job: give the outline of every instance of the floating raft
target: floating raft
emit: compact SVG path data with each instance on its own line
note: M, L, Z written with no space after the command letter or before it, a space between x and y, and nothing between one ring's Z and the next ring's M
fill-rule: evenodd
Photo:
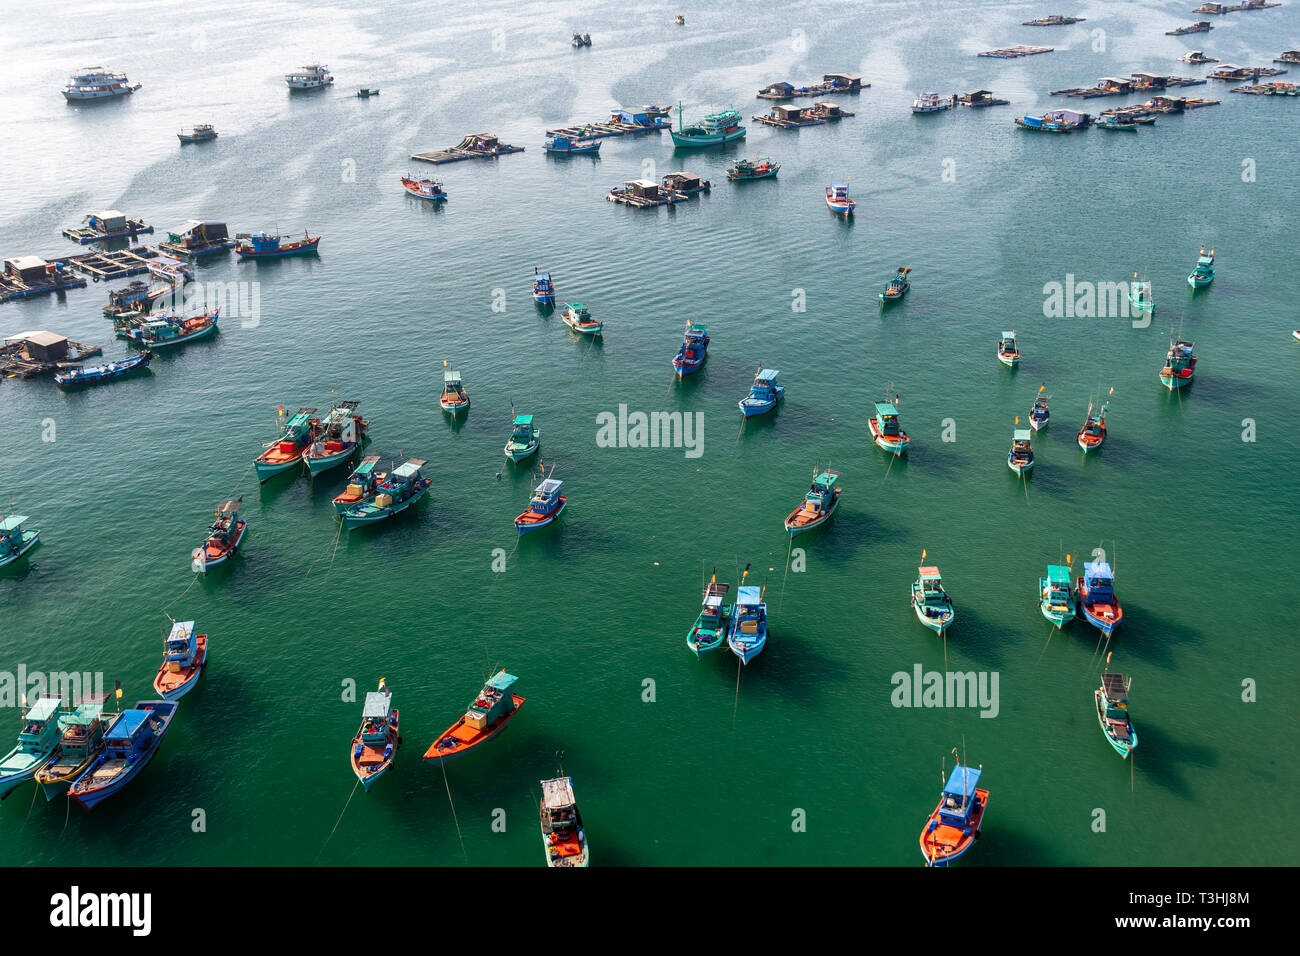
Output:
M1209 79L1232 81L1276 76L1285 74L1287 70L1283 69L1263 67L1240 67L1224 65L1208 75Z
M1292 50L1281 53L1279 57L1275 58L1273 62L1280 63L1285 63L1300 64L1300 50Z
M90 357L102 354L102 349L73 342L62 336L46 331L22 332L7 338L0 345L0 377L11 378L27 378L55 371L62 364L80 362Z
M134 240L137 235L154 232L154 227L138 219L132 219L115 210L88 214L80 227L73 227L62 230L62 236L80 244L123 238Z
M1207 32L1213 28L1208 21L1198 21L1198 22L1188 26L1176 28L1175 30L1167 31L1165 35L1176 36L1188 35L1198 33Z
M669 205L684 201L697 194L711 190L710 182L690 173L678 172L666 176L658 183L651 180L633 180L611 190L606 197L608 201L640 208L647 208Z
M978 53L976 56L1008 59L1053 52L1054 48L1020 45L1016 46Z
M1266 84L1235 87L1230 90L1234 93L1242 93L1256 95L1274 95L1295 96L1300 95L1300 84L1292 82L1271 82Z
M500 143L497 137L487 134L472 134L465 137L459 145L445 150L422 153L411 154L410 159L437 164L441 164L474 159L485 159L524 151L524 147Z
M1001 105L1010 105L1008 100L995 97L991 91L985 90L974 90L958 95L957 102L960 106L971 108L980 108Z
M834 104L821 102L808 107L784 106L774 106L770 113L752 116L754 121L770 126L785 129L821 125L847 117L853 117L854 113L842 110Z
M1217 15L1225 15L1232 12L1266 9L1281 6L1280 2L1269 2L1269 0L1244 0L1238 4L1224 5L1212 2L1204 3L1192 12L1197 13Z
M1181 87L1207 84L1207 80L1202 78L1169 76L1149 73L1136 73L1127 78L1117 77L1102 77L1094 87L1065 89L1050 91L1051 96L1061 95L1084 98L1125 95L1132 93L1157 91L1173 87Z
M637 109L620 107L613 110L609 119L605 122L571 126L546 131L547 137L560 136L575 139L603 138L660 132L671 127L668 108L652 104Z
M871 87L869 83L863 84L860 76L848 74L829 74L824 74L822 83L803 87L796 87L787 82L774 83L764 88L757 93L758 98L773 100L782 100L803 97L847 93L857 93L862 89Z
M1029 26L1046 26L1067 25L1079 22L1084 22L1086 18L1060 15L1050 15L1034 20L1022 22L1022 25Z
M114 280L150 272L150 267L163 263L181 265L178 261L163 255L157 247L138 246L130 249L107 252L98 252L69 257L64 260L68 267L96 281Z
M3 270L0 274L0 302L47 294L71 288L81 288L87 285L86 279L71 273L64 262L58 261L49 262L37 256L22 256L4 260Z

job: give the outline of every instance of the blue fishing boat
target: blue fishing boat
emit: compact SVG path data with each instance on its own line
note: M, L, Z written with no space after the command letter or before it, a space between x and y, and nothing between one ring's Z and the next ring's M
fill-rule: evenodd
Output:
M816 468L813 473L812 484L801 505L787 516L783 524L790 538L821 526L830 519L837 507L840 499L841 489L837 483L841 473L828 470L823 472Z
M676 356L672 361L673 368L679 378L697 371L705 361L710 338L705 325L696 323L688 323L685 328L683 342Z
M555 305L555 295L550 273L538 271L535 266L535 274L532 286L533 299L540 305Z
M766 413L772 411L783 397L785 386L776 383L779 370L767 369L760 366L756 373L755 378L748 395L737 403L746 418Z
M945 867L961 857L972 847L980 832L989 794L986 789L977 788L983 768L974 769L958 764L945 782L939 804L929 818L920 836L920 846L927 866Z
M1188 275L1188 284L1194 288L1200 288L1210 285L1215 276L1214 261L1214 251L1212 247L1208 252L1202 247L1197 263L1192 273Z
M360 401L343 401L333 405L324 418L312 423L311 428L313 440L304 451L302 456L310 474L314 476L346 462L364 442L370 422L356 412Z
M376 692L368 692L363 705L363 719L359 730L353 739L350 760L353 771L366 791L392 764L401 740L399 729L399 711L391 707L391 691L386 685L385 679L381 678Z
M504 448L504 454L514 462L522 461L536 452L539 448L540 430L533 425L533 415L516 415L513 422L512 433Z
M422 475L421 469L429 463L425 460L412 458L393 470L391 474L377 481L373 500L348 508L342 515L349 530L386 520L403 511L420 499L428 490L432 480Z
M103 703L109 695L102 693L91 695L71 711L63 713L59 718L61 735L50 761L35 772L34 779L48 801L65 794L72 783L102 751L104 734L118 715L104 713Z
M527 510L514 519L514 524L519 535L543 528L550 524L560 515L567 505L567 496L560 494L563 482L550 478L545 478L536 485L531 496Z
M1040 609L1043 616L1060 629L1074 619L1076 613L1074 595L1071 583L1069 566L1048 565L1047 576L1039 579Z
M36 530L24 529L23 524L30 520L28 516L13 514L0 518L0 568L16 561L29 551L38 542L40 531Z
M1108 741L1120 756L1126 759L1138 745L1138 737L1131 723L1128 707L1128 698L1132 679L1121 674L1105 672L1101 677L1101 685L1094 693L1097 714L1100 726ZM1107 666L1111 655L1107 654Z
M1029 424L1034 431L1038 431L1047 426L1050 420L1050 411L1049 407L1050 395L1044 395L1045 385L1041 385L1029 413Z
M125 359L96 366L71 366L55 374L54 380L60 387L67 388L98 384L114 380L148 368L153 356L151 351L146 350Z
M849 198L849 191L847 182L834 182L826 188L826 204L831 211L839 215L848 216L852 215L856 206L856 202Z
M923 566L918 569L918 577L912 584L912 606L917 619L928 628L942 635L954 620L955 612L951 601L943 588L939 569L935 566ZM926 557L923 550L922 561Z
M447 199L447 195L442 182L434 179L417 179L407 176L400 179L406 193L416 198L434 201Z
M206 663L208 644L208 635L195 633L195 621L173 622L171 630L164 640L164 659L153 682L154 691L164 700L173 701L180 699L197 685Z
M763 651L768 635L767 610L763 598L763 589L755 586L743 586L743 581L737 592L737 596L727 634L727 641L730 648L743 664L747 664Z
M0 762L0 800L4 799L17 787L34 777L37 771L50 762L61 737L59 709L64 699L57 695L42 695L27 709L25 693L21 704L26 708L16 746Z
M1159 373L1160 382L1171 391L1187 386L1192 380L1197 359L1194 353L1194 343L1179 340L1171 343L1166 362Z
M598 153L602 143L601 139L588 140L557 133L544 141L544 151L548 153L565 155L594 154Z
M887 400L875 403L876 414L867 421L874 442L877 446L897 456L903 455L911 444L906 433L901 429L897 407L897 395L892 402Z
M350 476L345 490L333 499L333 505L337 514L341 515L350 509L374 498L378 482L386 477L386 473L376 471L381 456L372 455L364 457Z
M262 259L315 253L322 237L318 236L312 237L305 231L302 239L290 240L283 236L270 234L263 232L255 233L241 239L234 250L240 258L253 259Z
M1018 365L1021 357L1016 340L1015 331L1004 331L998 345L997 355L1000 362L1005 365L1013 368Z
M133 709L124 711L105 734L103 750L80 776L71 785L69 795L88 810L118 792L140 773L157 752L179 705L172 701L152 700L138 702Z
M1114 593L1114 575L1110 565L1103 561L1085 563L1084 574L1076 580L1079 607L1088 622L1098 628L1105 637L1109 638L1114 630L1122 622L1123 610Z
M1013 433L1013 439L1007 460L1010 469L1018 476L1024 476L1033 468L1034 456L1031 439L1033 434L1030 429L1016 428Z
M698 659L720 647L726 638L728 622L731 616L732 606L724 602L731 586L727 583L717 583L715 569L710 581L704 588L702 608L688 634L686 642L688 647Z
M146 321L137 322L119 330L118 334L130 344L149 349L156 349L175 346L209 337L217 331L220 309L185 318L173 315L158 315Z

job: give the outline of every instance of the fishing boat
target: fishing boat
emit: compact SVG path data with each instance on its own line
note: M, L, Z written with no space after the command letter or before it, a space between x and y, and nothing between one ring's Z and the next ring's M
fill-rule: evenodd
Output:
M900 267L893 278L888 282L886 286L879 294L880 301L887 303L900 301L910 288L910 267Z
M1108 741L1120 756L1126 759L1138 745L1138 737L1131 723L1128 707L1128 697L1131 686L1131 678L1121 674L1106 672L1101 675L1101 686L1093 692L1100 726ZM1107 665L1111 657L1107 654Z
M462 381L461 373L453 369L444 360L444 382L439 401L440 408L454 417L469 408L470 401Z
M1106 417L1108 409L1108 400L1101 407L1097 415L1093 415L1093 405L1091 400L1085 422L1078 433L1077 440L1080 448L1086 453L1100 448L1105 440L1106 432Z
M66 100L88 100L110 98L133 93L141 87L140 83L130 84L125 73L111 73L107 67L90 67L80 69L71 76L62 91Z
M672 361L672 367L679 378L697 371L705 361L710 338L706 325L688 322L685 328L683 341L677 354Z
M1047 576L1039 579L1040 609L1043 616L1060 629L1074 619L1076 612L1074 595L1071 585L1069 566L1061 565L1048 565Z
M540 430L533 425L533 415L515 415L513 423L512 432L504 448L505 455L516 463L528 458L538 450L540 437Z
M350 507L341 513L349 530L383 521L405 510L425 495L432 481L423 475L421 469L428 463L425 459L409 459L386 476L377 478L373 500Z
M1027 115L1015 118L1014 123L1018 128L1033 131L1038 131L1058 133L1070 133L1082 127L1079 123L1069 122L1050 114L1040 117Z
M763 651L768 636L767 609L763 599L763 589L755 586L744 586L745 573L737 590L737 596L728 628L727 637L728 646L743 664L747 664Z
M685 25L686 21L684 15L679 14L674 17L674 23L677 25Z
M264 446L264 450L253 462L259 482L265 482L274 476L287 470L300 462L304 452L315 438L315 408L301 408L283 424L279 438ZM284 408L278 407L279 417L284 420Z
M839 215L848 216L852 215L856 206L856 202L849 198L849 190L847 182L834 182L826 188L826 204L831 211Z
M242 258L270 258L315 253L322 236L311 237L305 230L302 239L289 239L283 236L270 234L263 232L255 233L239 241L235 248L237 255Z
M345 490L334 498L332 503L337 514L341 515L350 509L375 498L377 483L387 475L375 470L381 458L377 455L372 455L364 457L350 476Z
M391 707L391 690L387 687L385 679L381 678L376 692L367 692L363 706L363 720L357 733L353 738L350 759L352 770L366 791L391 766L401 742L399 730L399 711Z
M1148 312L1154 312L1154 302L1153 291L1150 281L1137 281L1137 273L1134 273L1134 280L1130 285L1130 290L1127 297L1133 308Z
M1013 368L1018 365L1021 357L1016 340L1016 335L1014 331L1004 331L998 345L997 354L999 362L1007 366Z
M164 659L153 682L154 691L164 700L173 701L180 699L197 685L206 663L206 654L208 647L208 635L195 634L195 621L173 622L171 630L164 640Z
M130 344L152 350L177 346L209 337L217 332L220 313L220 308L209 312L185 318L173 315L161 315L134 325L118 333Z
M687 646L698 659L718 649L726 639L727 626L732 610L732 606L724 602L730 588L730 584L717 582L715 569L710 581L705 587L703 593L702 608L687 636Z
M48 801L65 794L72 783L102 751L104 733L119 715L103 713L103 704L108 694L90 694L87 699L70 711L60 715L60 737L50 760L35 772L34 779Z
M923 566L918 568L918 577L912 584L912 606L917 619L928 628L942 635L953 622L955 614L952 603L942 585L941 576L937 566Z
M301 67L297 72L285 75L285 82L291 90L304 90L321 88L333 84L335 78L330 74L327 66L320 64L312 64Z
M739 159L730 165L726 173L727 178L732 181L745 181L772 178L776 177L781 167L780 163L767 158L757 158L753 159Z
M576 33L572 35L571 44L574 48L586 46L591 46L592 41L591 40L590 34L580 34Z
M442 182L431 178L418 179L407 176L400 179L406 193L416 198L428 200L445 200L447 196Z
M573 137L557 133L547 138L544 142L544 151L548 153L570 155L595 154L599 152L602 142L598 139L592 140Z
M532 286L533 297L536 302L543 305L555 305L555 295L551 277L549 272L540 272L535 268L535 274Z
M1050 420L1050 411L1049 407L1050 395L1044 395L1045 385L1040 388L1029 413L1029 424L1034 431L1038 431L1047 426Z
M783 524L790 538L822 526L830 519L837 507L840 499L841 489L838 484L838 480L841 476L839 472L814 470L812 484L801 505L788 515Z
M554 779L541 781L542 795L540 806L540 824L548 868L586 867L590 864L587 841L581 818L573 792L571 778L561 777Z
M54 379L59 386L65 388L99 384L114 380L148 368L153 356L152 351L146 350L125 359L96 366L70 366L55 374Z
M560 515L567 505L567 496L560 494L563 482L547 477L536 484L531 495L528 508L513 520L518 534L522 535L548 526Z
M22 729L19 733L16 746L0 762L0 800L5 799L14 789L34 777L35 773L51 761L61 737L59 709L64 699L57 695L42 695L27 709L25 695L22 704L26 711L22 719Z
M1178 58L1180 61L1192 64L1204 64L1220 62L1219 58L1209 57L1205 55L1203 51L1197 50L1187 51L1182 57Z
M1120 603L1114 594L1114 576L1110 565L1103 561L1085 563L1084 574L1076 580L1078 605L1087 621L1098 628L1105 637L1109 638L1116 627L1121 623L1123 615Z
M574 332L595 336L600 336L603 332L603 322L597 322L591 316L587 308L581 303L568 303L564 312L561 317L563 322Z
M193 126L189 131L183 130L179 131L177 135L181 143L190 143L201 142L216 139L218 135L214 127L210 124L201 124Z
M22 525L30 520L28 516L13 514L0 517L0 568L16 561L37 544L40 534L39 530L25 530Z
M105 733L103 749L80 776L71 785L69 795L88 810L118 792L144 769L157 752L179 705L175 701L151 700L138 702L133 709L124 711Z
M974 769L958 764L945 782L938 805L929 818L920 836L920 847L928 867L945 867L965 854L979 836L990 792L977 786L983 769Z
M1214 261L1214 248L1210 248L1208 254L1202 246L1195 268L1188 276L1187 282L1194 288L1200 288L1210 285L1215 276Z
M1179 340L1171 344L1164 367L1160 370L1159 377L1162 384L1171 391L1187 386L1192 380L1197 359L1193 351L1194 344Z
M730 109L707 115L701 120L690 127L684 127L682 117L683 108L679 102L679 126L677 130L669 130L676 148L696 148L717 145L743 138L746 134L746 128L740 124L742 116L738 110Z
M512 692L518 678L503 669L489 679L469 706L465 714L443 734L432 743L423 757L438 765L445 765L487 742L504 730L525 702L525 698Z
M1099 128L1114 131L1122 131L1137 132L1139 123L1111 114L1103 114L1096 120L1095 125Z
M1032 469L1034 458L1031 439L1032 433L1030 429L1024 428L1016 428L1013 433L1013 439L1008 456L1008 466L1018 476L1022 477Z
M896 406L897 395L893 401L885 400L875 403L875 415L868 420L868 426L874 442L879 447L898 456L904 454L910 445L907 433L900 428L898 411Z
M303 452L303 458L310 474L314 476L346 462L364 442L370 422L356 412L360 401L343 401L333 405L328 413L312 427L313 440Z
M941 97L937 92L923 92L913 101L912 110L914 114L932 113L949 109L955 105L955 98L951 96Z
M238 516L238 510L242 502L242 495L239 499L222 502L214 513L214 520L208 531L208 535L203 545L195 549L192 554L192 569L197 573L207 574L213 569L225 563L237 550L246 530L246 521Z
M755 378L748 395L737 403L745 418L767 413L774 409L783 397L785 386L775 381L780 371L759 366Z
M372 96L380 95L380 88L359 88L355 95L359 98L368 98Z

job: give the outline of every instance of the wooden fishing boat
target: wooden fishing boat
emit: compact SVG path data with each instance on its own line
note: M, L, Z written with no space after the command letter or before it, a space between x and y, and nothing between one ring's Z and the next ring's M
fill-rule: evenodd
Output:
M1120 131L1137 132L1138 128L1138 124L1130 120L1111 114L1103 114L1096 120L1095 125L1099 128L1114 131Z
M602 140L588 140L557 133L545 139L543 147L544 151L551 154L574 155L584 155L597 154L602 144Z
M1047 426L1050 420L1050 411L1049 407L1050 395L1044 395L1045 385L1041 385L1029 414L1029 424L1034 431L1038 431Z
M856 207L856 202L849 198L849 190L847 182L834 182L825 189L826 203L831 211L839 215L848 216L852 215Z
M571 45L576 48L586 46L591 46L592 41L591 40L590 34L580 34L576 33L572 35L571 41Z
M1121 674L1105 672L1101 677L1101 685L1094 693L1097 714L1100 726L1108 741L1120 756L1126 759L1138 745L1138 737L1131 723L1128 707L1128 698L1131 686L1131 679ZM1111 659L1107 654L1107 665Z
M749 181L776 177L781 167L780 163L767 158L743 159L736 160L727 170L726 175L730 181Z
M587 867L589 863L589 854L586 836L573 792L571 778L562 777L554 779L541 781L542 795L540 806L540 824L548 868Z
M273 235L263 232L253 234L240 240L235 247L236 254L242 258L261 259L315 253L322 237L318 236L312 237L304 230L303 238L292 240L280 235Z
M1071 586L1069 566L1049 565L1047 576L1039 579L1040 610L1044 617L1060 629L1074 619L1076 613L1074 594Z
M1084 574L1077 579L1078 606L1082 609L1085 619L1100 630L1105 637L1109 638L1116 627L1121 623L1123 616L1122 608L1113 591L1114 576L1110 565L1103 561L1085 563Z
M767 413L774 410L783 397L785 386L776 382L780 370L768 369L759 366L755 378L748 395L738 402L738 406L746 418Z
M697 371L703 364L707 356L707 350L710 340L706 325L688 322L684 332L682 345L672 362L672 367L679 378Z
M876 445L881 448L898 456L904 454L910 445L907 433L900 428L898 411L896 407L897 395L893 401L889 401L887 396L886 400L875 403L876 414L868 420L869 430Z
M958 764L948 777L942 790L939 804L929 818L920 836L920 847L928 867L944 867L958 859L968 851L979 836L990 792L977 787L983 768L974 769Z
M830 519L838 505L842 488L838 487L839 472L814 470L811 486L802 504L787 516L784 522L785 529L790 538L822 526Z
M208 647L208 636L195 633L193 621L183 622L173 622L170 632L164 640L164 659L153 682L154 691L164 700L173 701L180 699L197 685L206 663L206 654Z
M359 88L355 95L359 98L368 98L374 96L380 95L380 88Z
M534 488L527 509L513 520L518 534L522 535L548 526L560 515L567 505L567 496L560 494L563 482L550 478L544 478Z
M879 294L880 301L887 303L900 301L910 288L910 267L900 267L893 278L888 282L886 286Z
M125 359L96 366L69 366L54 375L55 382L62 388L70 388L106 383L148 368L153 356L152 351L146 350Z
M418 179L406 176L401 178L402 185L407 194L416 198L433 201L446 199L447 195L442 182L431 178Z
M953 622L955 615L953 605L942 585L941 576L937 566L923 566L918 569L918 577L912 584L912 606L917 619L928 628L942 635Z
M1009 367L1013 368L1018 365L1021 357L1016 340L1016 335L1014 331L1004 331L998 344L997 355L1000 362Z
M117 718L118 714L105 714L102 707L108 693L91 694L72 711L60 715L60 738L50 761L35 772L34 779L48 801L66 794L72 782L86 770L89 765L102 751L104 733Z
M709 583L704 587L702 608L686 639L687 646L698 659L720 648L726 638L727 626L733 607L725 602L730 587L728 583L717 583L715 568Z
M470 405L470 400L463 384L461 373L454 370L444 361L444 382L439 401L440 408L445 412L455 416L467 410Z
M1197 360L1194 351L1194 343L1180 341L1172 342L1167 355L1166 363L1159 373L1160 382L1171 391L1184 387L1191 382Z
M1104 442L1106 434L1106 417L1108 409L1108 401L1102 405L1098 414L1093 416L1093 405L1091 400L1085 422L1078 433L1077 440L1080 448L1086 453L1100 448Z
M375 471L381 456L372 455L364 457L350 476L345 490L333 499L332 504L337 514L341 515L350 509L371 500L375 497L378 482L386 477L385 473Z
M539 272L536 268L532 288L532 292L535 302L542 305L555 305L555 296L550 272Z
M677 130L670 130L675 148L697 148L718 145L743 138L746 134L746 128L741 125L741 115L738 110L730 109L708 115L690 127L684 127L682 118L683 108L679 102L679 125Z
M349 530L386 520L403 511L424 496L432 481L423 475L421 469L429 463L425 460L412 458L408 460L389 474L376 480L374 499L351 507L341 513Z
M303 459L310 474L314 476L346 462L363 445L370 422L356 412L360 401L343 401L333 405L324 418L312 423L311 430L313 439L303 452Z
M4 799L17 787L29 780L52 760L61 737L59 709L64 699L58 695L40 695L28 709L24 693L21 705L26 709L16 746L0 762L0 800Z
M1032 432L1028 429L1016 428L1013 433L1013 439L1008 456L1008 466L1018 476L1025 476L1033 467L1034 457L1032 446Z
M177 346L209 337L217 332L220 313L220 308L209 312L184 318L174 315L159 315L118 332L131 345L152 350Z
M533 415L517 415L514 419L511 435L504 448L505 455L516 463L528 458L538 450L540 441L540 430L533 425Z
M399 730L399 711L391 707L391 690L387 687L385 679L381 678L376 692L367 692L363 707L363 720L357 733L353 738L350 759L352 770L366 791L392 764L401 741Z
M182 130L178 133L178 137L181 143L192 143L206 141L215 139L218 135L214 128L211 124L197 124L188 131Z
M1031 116L1015 117L1014 122L1018 128L1030 131L1037 131L1057 133L1070 133L1082 127L1080 123L1072 122L1067 122L1050 114L1040 117Z
M591 316L587 308L581 303L568 303L565 311L561 317L563 322L574 332L595 336L603 335L603 322L597 322Z
M279 438L265 446L265 450L253 462L259 482L264 482L272 477L289 469L300 462L306 449L315 439L314 425L316 408L301 408L283 424ZM279 418L283 421L285 413L283 407L278 407Z
M88 810L117 793L141 772L157 752L174 716L178 703L173 701L152 700L137 702L134 708L123 712L105 734L103 749L71 786L69 795Z
M24 529L23 525L30 520L28 516L13 514L0 517L0 568L16 561L36 545L39 539L39 530Z
M197 573L207 574L216 567L225 563L237 550L246 530L246 521L238 516L238 510L242 502L242 495L239 499L222 502L214 513L214 521L210 527L204 544L192 552L192 569Z
M439 765L444 765L466 754L490 740L503 731L525 702L525 698L512 692L518 678L503 669L489 679L462 717L430 745L423 758Z
M1153 313L1155 305L1151 283L1147 281L1137 281L1137 273L1134 273L1134 280L1130 285L1130 290L1127 297L1133 308L1144 311Z
M763 599L763 588L743 585L747 570L737 590L737 595L727 633L728 646L743 664L747 664L763 651L768 635L767 609Z
M912 113L917 114L933 113L950 109L955 106L956 101L954 96L941 97L937 92L923 92L917 96L912 105Z
M1214 248L1210 248L1208 254L1202 246L1195 268L1188 276L1187 282L1194 288L1201 288L1211 284L1215 276L1214 261Z

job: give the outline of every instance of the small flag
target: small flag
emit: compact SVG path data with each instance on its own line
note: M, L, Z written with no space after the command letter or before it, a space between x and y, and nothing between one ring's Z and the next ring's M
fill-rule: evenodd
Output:
M1109 666L1113 652L1109 652L1107 656L1106 662L1108 666Z
M446 367L448 363L447 360L443 360L443 366Z
M1071 557L1068 553L1066 556L1066 561L1067 565L1071 565Z
M925 560L926 556L926 549L923 548L921 559L923 561Z
M1018 425L1019 423L1019 419L1018 414L1015 418L1015 424Z
M115 680L115 698L120 701L123 695L120 680Z

